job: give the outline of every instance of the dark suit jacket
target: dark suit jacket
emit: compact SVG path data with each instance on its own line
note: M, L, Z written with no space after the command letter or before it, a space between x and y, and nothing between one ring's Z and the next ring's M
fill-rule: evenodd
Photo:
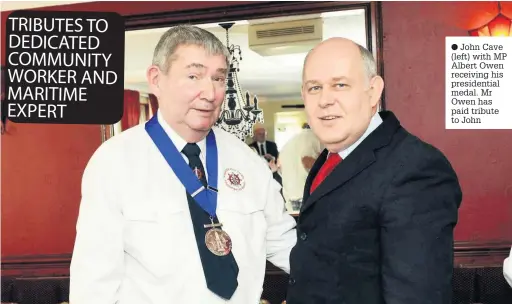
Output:
M314 165L306 182L303 203L297 225L298 241L292 252L290 258L291 268L287 304L451 304L452 292L453 248L453 230L458 218L458 208L463 198L457 177L449 162L440 151L407 132L391 112L380 112L384 122L362 142L347 158L343 160L314 192L309 196L310 186L314 177L326 159L327 151L323 151Z
M269 154L275 157L276 161L277 159L279 154L277 146L275 142L266 140L268 141L265 141L266 151ZM258 154L262 155L259 149L258 145L256 141L255 141L248 146L250 146L255 148L258 152Z

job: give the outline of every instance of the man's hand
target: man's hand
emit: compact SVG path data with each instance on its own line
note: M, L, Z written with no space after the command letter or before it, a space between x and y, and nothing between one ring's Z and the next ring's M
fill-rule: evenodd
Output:
M275 160L275 157L267 153L268 154L266 154L263 156L266 160L270 162L270 161Z
M268 163L270 168L272 172L273 173L277 172L278 168L278 167L274 159L272 159L272 161L271 159L269 163Z

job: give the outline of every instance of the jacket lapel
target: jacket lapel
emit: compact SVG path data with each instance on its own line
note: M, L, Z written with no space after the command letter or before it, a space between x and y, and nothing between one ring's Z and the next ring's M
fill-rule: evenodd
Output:
M369 151L365 151L361 153L351 153L346 159L342 160L317 188L308 196L303 205L301 212L303 212L309 208L312 204L324 196L343 185L369 166L375 162L375 153L371 150ZM325 158L322 163L325 162ZM308 187L308 193L310 188Z
M318 156L309 173L307 177L304 189L303 196L303 202L307 201L310 195L310 191L312 184L313 181L318 172L326 160L328 153L328 152L325 148L319 156Z
M393 136L401 125L392 112L384 111L380 113L383 123L364 140L360 144L347 158L342 160L317 188L313 193L309 194L313 180L324 163L329 152L325 149L318 158L308 176L304 190L303 203L300 213L302 213L312 206L316 202L329 193L342 186L371 165L376 161L375 151L380 148L389 144Z

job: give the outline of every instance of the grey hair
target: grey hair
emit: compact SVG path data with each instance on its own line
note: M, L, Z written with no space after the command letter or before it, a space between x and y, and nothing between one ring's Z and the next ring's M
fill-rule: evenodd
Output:
M377 72L377 65L373 55L368 49L364 47L359 44L354 42L357 46L360 52L364 70L365 71L365 75L368 81L369 81L374 77L378 75ZM309 56L314 49L313 49L309 51L304 60L303 69L303 78L304 76L304 70Z
M226 46L212 33L204 29L191 25L179 25L171 28L163 34L155 48L153 56L152 64L157 66L165 73L167 73L173 60L175 60L175 53L179 46L188 45L195 45L203 47L209 55L221 55L225 56L227 65L229 68L230 60L230 54Z
M364 47L359 44L356 44L358 47L362 57L363 65L367 79L370 80L374 77L377 76L377 65L373 55L368 49Z

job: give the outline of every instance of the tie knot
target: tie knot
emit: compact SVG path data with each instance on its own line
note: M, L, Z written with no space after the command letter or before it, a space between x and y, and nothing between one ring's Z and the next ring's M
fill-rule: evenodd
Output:
M333 171L336 166L342 159L338 153L329 153L329 154L325 162L317 173L313 181L310 189L310 193L312 193L329 174Z
M185 147L184 147L182 151L188 159L189 158L194 156L198 157L199 156L201 151L199 147L196 143L187 143Z
M339 154L337 153L329 153L328 157L326 161L326 162L331 163L337 163L341 161L341 158Z

